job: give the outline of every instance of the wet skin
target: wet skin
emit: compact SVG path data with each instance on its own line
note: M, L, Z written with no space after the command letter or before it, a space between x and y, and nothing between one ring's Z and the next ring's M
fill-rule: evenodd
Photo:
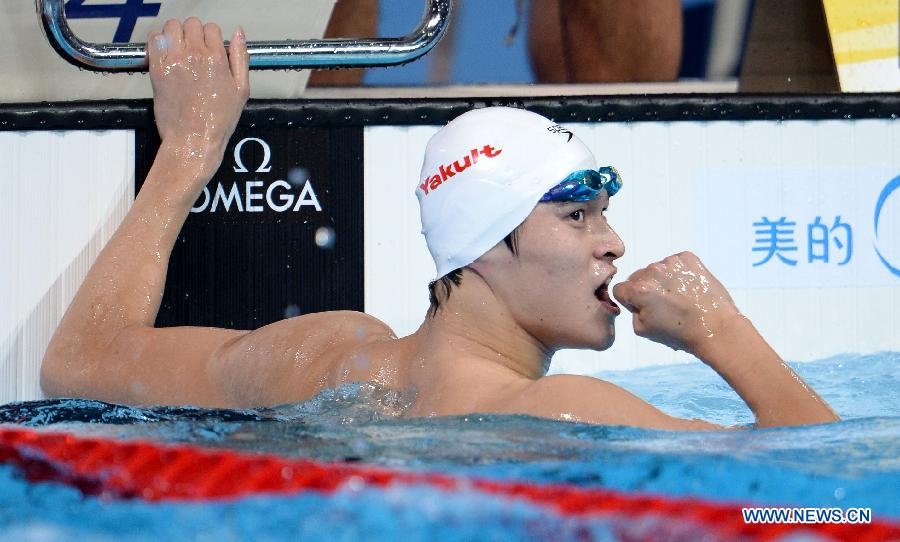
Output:
M42 384L47 395L89 397L126 404L185 404L226 407L262 406L306 400L325 388L360 380L411 393L412 401L399 414L409 416L449 415L476 412L521 413L567 420L676 429L719 429L709 422L673 418L617 386L594 378L570 375L545 376L553 354L560 348L607 349L614 339L614 320L619 310L605 292L624 246L603 215L609 200L605 193L589 203L539 204L520 227L516 256L501 242L464 270L462 285L409 337L396 338L388 326L367 314L346 311L303 315L250 331L207 328L154 328L172 247L194 201L219 166L250 89L244 35L235 31L227 56L218 27L194 19L167 22L162 33L147 38L155 114L162 145L135 204L89 272L52 339L42 365ZM760 426L819 423L838 419L829 407L784 363L734 305L726 290L692 253L681 253L645 267L614 287L615 297L632 312L634 329L641 336L692 353L718 372L751 407Z

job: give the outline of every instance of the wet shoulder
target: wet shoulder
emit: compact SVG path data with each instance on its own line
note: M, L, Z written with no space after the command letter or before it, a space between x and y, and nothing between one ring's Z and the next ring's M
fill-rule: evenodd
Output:
M365 313L356 311L329 311L300 316L284 321L285 325L297 333L306 334L310 333L329 338L330 342L336 346L342 346L353 347L372 342L396 338L392 329L379 319Z
M354 353L369 346L390 342L394 335L390 327L370 315L353 311L334 311L304 315L274 323L242 336L226 348L223 358L220 380L227 396L232 397L235 404L258 406L306 400L325 387L332 387L341 383L336 377L336 367L353 358Z
M354 311L333 311L322 314L333 318L338 328L335 333L347 340L356 343L366 343L397 338L392 328L378 318L362 312Z
M396 389L403 388L407 382L406 368L408 359L408 341L398 340L391 328L378 319L366 314L347 311L340 313L326 313L332 316L331 325L335 326L333 348L323 354L321 367L324 387L332 387L351 382L367 382L375 384L385 389Z
M528 413L539 416L563 420L613 425L632 425L662 428L668 427L672 419L639 397L615 384L590 376L560 374L537 379L523 395L525 409Z

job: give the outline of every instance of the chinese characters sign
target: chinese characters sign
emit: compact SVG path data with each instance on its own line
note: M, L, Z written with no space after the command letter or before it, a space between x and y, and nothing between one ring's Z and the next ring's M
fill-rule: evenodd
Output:
M757 288L900 285L900 170L896 167L846 169L829 176L813 168L769 170L704 171L695 179L698 196L695 219L699 255L729 286Z
M806 263L834 263L840 266L846 265L853 257L853 230L849 224L843 222L838 214L830 226L822 222L822 216L816 216L814 222L806 225ZM764 253L764 258L752 264L754 267L766 264L775 257L786 265L796 266L798 262L796 253L800 250L795 241L795 228L797 224L783 216L774 221L767 217L762 217L760 221L754 223L756 238L752 251Z

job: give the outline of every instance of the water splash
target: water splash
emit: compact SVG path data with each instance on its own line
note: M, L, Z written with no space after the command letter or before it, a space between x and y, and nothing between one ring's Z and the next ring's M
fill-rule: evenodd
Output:
M285 309L284 314L284 318L287 319L296 317L302 314L299 306L295 304L289 304Z
M310 177L309 171L307 169L298 166L290 169L287 176L287 179L289 183L295 186L299 186L304 184Z
M315 231L315 242L318 247L324 249L332 249L335 244L336 236L334 230L327 226L322 226Z

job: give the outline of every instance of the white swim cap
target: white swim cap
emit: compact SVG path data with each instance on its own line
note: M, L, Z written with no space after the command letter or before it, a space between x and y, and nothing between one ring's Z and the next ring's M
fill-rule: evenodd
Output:
M423 166L416 191L420 206L423 233L437 270L437 278L471 263L498 243L525 220L545 193L575 170L597 169L595 158L585 144L569 131L541 115L524 110L505 107L488 107L467 112L450 122L431 138L426 148Z

